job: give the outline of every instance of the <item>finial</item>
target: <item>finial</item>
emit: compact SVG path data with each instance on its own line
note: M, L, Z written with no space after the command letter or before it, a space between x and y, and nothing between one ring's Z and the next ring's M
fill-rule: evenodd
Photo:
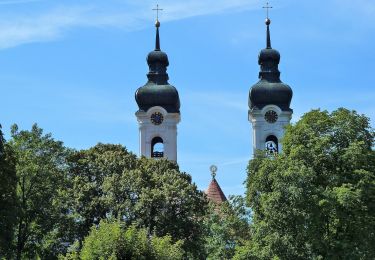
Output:
M267 15L266 19L266 23L268 26L269 24L267 24L268 20L270 24L269 14L269 9L274 8L271 6L269 6L269 2L268 2L265 4L267 5L262 8L266 9Z
M155 27L158 28L160 27L160 23L158 17L159 11L160 11L164 10L158 7L160 6L157 4L157 7L152 9L152 10L156 11L156 18Z
M212 178L215 179L216 176L217 166L213 165L211 165L210 168Z
M155 10L156 12L156 20L155 24L156 30L156 35L155 50L160 50L160 44L159 31L160 23L158 17L159 11L164 10L158 7L160 6L157 3L157 7L151 10Z
M271 24L271 20L269 18L269 9L273 8L271 5L270 7L268 2L267 1L266 6L262 7L265 8L267 11L267 17L265 21L265 23L267 26L267 49L271 49L271 43L270 34L269 25Z

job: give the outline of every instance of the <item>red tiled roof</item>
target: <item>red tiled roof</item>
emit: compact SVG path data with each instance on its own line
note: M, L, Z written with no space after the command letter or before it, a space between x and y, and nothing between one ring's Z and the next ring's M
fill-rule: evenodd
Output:
M209 200L218 204L219 204L227 200L226 197L223 192L215 178L213 178L206 191L205 192Z

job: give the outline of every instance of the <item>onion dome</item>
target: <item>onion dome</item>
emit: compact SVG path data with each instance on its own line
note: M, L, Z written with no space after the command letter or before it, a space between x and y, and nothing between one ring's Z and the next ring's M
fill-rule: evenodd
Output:
M261 50L258 59L258 63L260 66L259 79L261 80L250 88L249 95L249 109L261 109L265 106L270 104L277 105L281 109L285 111L291 111L290 105L293 93L291 88L280 80L280 70L279 72L278 67L280 60L280 53L276 50L271 47L270 31L269 27L271 20L267 18L266 20L267 30L267 44L266 49Z
M168 83L169 78L167 72L167 68L169 64L168 57L166 53L160 50L160 45L159 32L160 22L157 20L155 24L156 28L156 37L155 50L150 52L147 57L147 62L149 67L149 71L147 75L148 81L145 85L137 89L135 96L136 101L138 105L140 111L146 112L149 108L156 106L160 106L164 108L167 112L172 113L179 113L180 105L179 95L177 89L173 86Z

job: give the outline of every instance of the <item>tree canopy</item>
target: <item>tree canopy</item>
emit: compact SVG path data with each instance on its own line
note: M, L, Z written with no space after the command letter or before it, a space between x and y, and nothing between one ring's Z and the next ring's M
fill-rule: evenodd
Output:
M250 236L250 210L246 207L244 198L240 196L229 196L228 200L218 205L214 203L210 203L210 212L206 215L204 223L206 227L205 243L206 255L206 259L210 259L214 260L219 259L232 259L235 253L236 247L245 245Z
M171 236L167 235L168 236L159 237L154 234L150 236L145 228L138 229L133 225L132 225L125 229L121 221L112 221L102 220L97 227L93 226L90 231L89 235L84 239L82 249L80 252L76 251L71 252L64 257L60 255L60 259L70 260L79 259L85 260L114 259L151 259L174 260L183 259L184 253L182 247L183 241L178 241L173 244Z
M193 182L190 175L180 171L176 163L162 159L138 158L121 145L99 143L91 148L79 150L70 149L34 124L30 131L24 130L20 131L16 125L12 126L10 139L6 142L0 129L0 258L15 259L205 259L375 259L375 134L367 117L345 109L339 109L332 112L314 110L304 115L298 122L287 127L282 141L283 153L270 155L260 151L248 165L246 200L238 195L219 205L209 204L204 195Z
M1 208L0 213L4 212L0 217L1 230L8 225L7 232L1 233L1 247L9 249L12 258L29 258L56 259L59 254L64 254L70 246L77 243L79 249L83 248L83 242L95 226L107 219L119 219L124 227L134 226L138 230L146 230L148 236L167 237L174 243L180 242L185 256L198 257L204 254L204 235L203 218L206 213L207 203L203 195L192 182L190 175L179 171L177 164L166 160L154 160L143 158L138 158L121 145L105 144L98 144L92 148L76 151L64 147L62 142L54 140L51 134L44 134L42 129L35 124L30 131L20 130L14 125L11 132L11 138L7 144L9 149L3 149L5 143L1 135L1 153L0 162L2 173L0 177L5 178L7 186L1 186L0 191L5 194L5 188L12 190L9 184L13 181L14 204L17 209L9 207ZM5 216L12 213L12 218ZM13 178L10 177L13 169ZM12 203L8 200L3 203Z
M67 155L67 150L60 141L55 141L50 134L43 134L43 130L35 124L30 131L18 131L17 125L12 126L11 137L9 145L14 153L14 160L17 177L17 203L18 207L17 218L17 226L15 230L15 256L17 259L26 258L33 258L37 255L43 255L43 251L48 252L51 248L43 248L51 232L56 232L57 226L61 217L61 210L57 207L61 190L64 186L64 173L66 170L66 164L65 159Z
M97 225L103 219L114 217L122 220L128 226L134 224L140 228L146 228L149 234L160 236L171 235L174 241L183 240L183 247L186 252L193 255L200 254L201 242L203 236L202 219L206 211L206 202L201 191L192 182L190 175L180 172L176 164L167 160L155 160L143 158L138 159L120 145L99 144L92 148L75 152L69 158L71 184L68 192L71 196L71 212L76 218L76 237L80 242L87 235L93 224Z
M305 114L297 124L288 126L283 141L283 154L271 157L260 154L251 161L248 168L247 189L247 201L254 214L250 241L246 247L238 250L238 259L375 259L375 170L374 131L370 126L369 119L352 111L341 108L331 113L315 110Z
M0 124L0 258L4 257L8 257L12 250L12 243L14 235L13 230L16 223L17 211L17 205L16 192L17 178L16 174L15 165L14 154L10 146L6 142L3 136L2 130Z

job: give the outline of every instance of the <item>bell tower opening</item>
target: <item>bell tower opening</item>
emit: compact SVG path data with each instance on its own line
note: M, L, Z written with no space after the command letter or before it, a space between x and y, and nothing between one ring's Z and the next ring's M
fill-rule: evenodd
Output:
M278 152L278 139L277 137L273 135L269 135L266 139L265 146L266 151L271 154L279 153Z
M151 157L154 158L160 158L164 157L164 146L163 139L160 137L155 137L152 139L151 146Z

